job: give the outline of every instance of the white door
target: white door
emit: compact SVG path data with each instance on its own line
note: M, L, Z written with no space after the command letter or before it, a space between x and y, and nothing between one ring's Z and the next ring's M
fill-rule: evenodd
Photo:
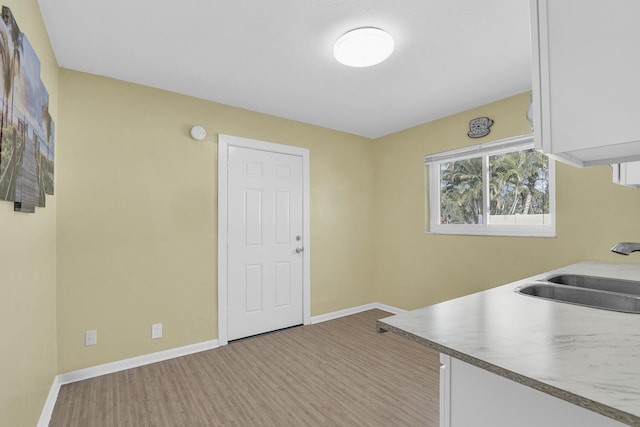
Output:
M228 169L227 192L227 268L228 340L232 340L296 325L303 324L303 162L301 156L285 154L229 145L227 164Z

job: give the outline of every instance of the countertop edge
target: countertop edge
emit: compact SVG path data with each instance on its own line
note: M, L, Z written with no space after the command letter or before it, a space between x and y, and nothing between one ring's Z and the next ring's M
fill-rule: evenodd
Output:
M628 425L633 426L640 426L640 417L628 413L601 403L550 385L535 379L522 375L448 347L442 345L438 343L413 334L384 322L384 318L376 321L376 328L379 333L390 332L401 336L442 353L523 385L527 386L555 397Z

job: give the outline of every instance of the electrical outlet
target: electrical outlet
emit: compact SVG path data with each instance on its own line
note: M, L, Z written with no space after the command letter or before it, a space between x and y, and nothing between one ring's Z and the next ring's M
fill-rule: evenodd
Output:
M162 333L163 335L162 328L162 323L158 323L156 324L152 324L151 333L151 338L153 339L162 338Z
M97 331L95 330L89 330L85 332L85 346L89 346L96 345L97 343Z

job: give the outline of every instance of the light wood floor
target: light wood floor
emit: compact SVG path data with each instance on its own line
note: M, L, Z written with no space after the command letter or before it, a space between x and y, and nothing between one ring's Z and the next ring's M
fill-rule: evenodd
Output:
M438 426L438 353L394 334L376 332L375 321L389 315L379 309L309 326L303 326L237 341L220 348L71 384L62 386L49 427L72 426L76 427L152 426L157 427L186 426L423 426L434 427Z

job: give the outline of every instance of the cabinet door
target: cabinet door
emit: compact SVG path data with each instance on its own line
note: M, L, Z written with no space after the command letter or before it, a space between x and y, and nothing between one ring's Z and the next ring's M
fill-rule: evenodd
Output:
M440 364L441 362L440 370L439 393L439 427L450 427L450 391L451 381L449 373L450 373L451 357L440 353Z
M534 127L536 147L546 153L556 154L560 159L580 166L618 162L622 159L640 160L640 127L637 122L640 117L640 54L640 26L637 21L640 14L640 0L585 1L581 0L532 0L533 84L534 114Z
M640 188L640 162L630 162L626 163L612 164L613 182L617 184L628 186L636 188Z
M547 394L489 372L446 355L441 355L441 363L445 368L441 370L440 401L440 427L559 427L575 426L586 427L625 427L622 423L559 399Z

